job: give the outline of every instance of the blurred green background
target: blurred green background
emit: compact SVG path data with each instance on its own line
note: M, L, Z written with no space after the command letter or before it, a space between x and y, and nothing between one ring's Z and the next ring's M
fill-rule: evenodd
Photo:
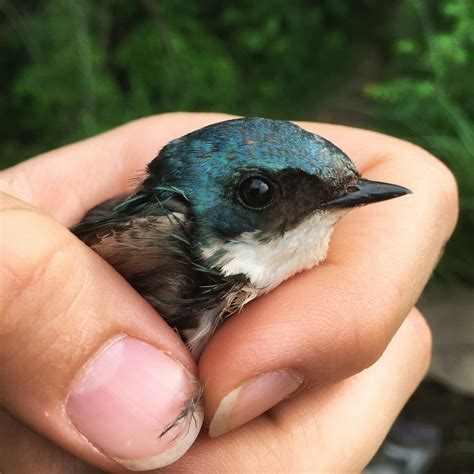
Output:
M346 0L287 0L222 2L218 0L192 1L154 0L49 0L0 0L0 166L8 166L41 152L86 137L141 116L168 111L219 111L250 116L330 121L376 129L420 144L442 159L457 176L461 194L461 220L431 283L474 285L474 262L472 243L474 232L474 97L472 90L474 74L474 3L470 0L423 1L419 0L362 0L354 3Z
M94 134L145 115L177 110L198 111L218 111L251 116L328 121L374 129L418 143L443 160L457 176L462 205L459 224L429 285L436 292L436 286L474 287L474 2L470 0L291 0L190 1L176 0L0 0L0 167L9 166L41 152ZM473 400L430 385L421 388L408 406L416 419L430 420L442 426L445 442L441 456L444 468L470 465L473 458L474 419L468 420ZM448 300L448 317L455 313Z

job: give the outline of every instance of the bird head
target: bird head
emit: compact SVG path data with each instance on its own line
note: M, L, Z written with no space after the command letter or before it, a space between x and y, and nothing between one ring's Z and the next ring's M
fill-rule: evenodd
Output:
M163 148L159 155L148 167L149 175L141 189L170 189L188 203L193 226L194 244L207 266L219 270L225 275L244 275L253 287L268 291L296 272L314 265L324 259L333 227L342 215L353 207L393 198L410 192L404 187L371 181L362 178L348 156L330 142L289 122L257 118L242 118L213 124L171 142Z

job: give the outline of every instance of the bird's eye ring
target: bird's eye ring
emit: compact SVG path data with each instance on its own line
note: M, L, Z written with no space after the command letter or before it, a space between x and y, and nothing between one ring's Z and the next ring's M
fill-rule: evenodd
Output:
M237 192L237 197L240 203L246 207L253 210L262 210L269 207L274 201L276 194L276 187L274 183L266 177L259 175L247 175L240 181Z

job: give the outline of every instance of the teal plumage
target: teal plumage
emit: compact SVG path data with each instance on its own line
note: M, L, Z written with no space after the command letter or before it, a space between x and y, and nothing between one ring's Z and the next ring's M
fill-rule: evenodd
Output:
M170 142L148 166L147 176L132 195L113 199L91 210L72 231L112 264L158 311L187 340L196 358L221 321L253 298L268 291L298 271L318 263L324 258L333 226L346 210L353 206L392 198L409 192L403 187L363 180L349 158L332 143L289 122L255 118L243 118L214 124Z
M197 222L215 226L225 234L238 233L253 230L258 227L261 215L249 212L233 199L233 191L240 177L242 169L257 169L275 173L289 169L299 170L310 175L319 177L322 182L338 190L349 179L358 177L358 173L350 160L342 151L326 140L304 130L290 122L264 119L236 119L203 128L171 142L162 150L157 160L153 161L149 167L149 178L146 182L146 186L153 187L172 182L192 204L194 214ZM203 227L201 237L204 244L212 240L212 234Z

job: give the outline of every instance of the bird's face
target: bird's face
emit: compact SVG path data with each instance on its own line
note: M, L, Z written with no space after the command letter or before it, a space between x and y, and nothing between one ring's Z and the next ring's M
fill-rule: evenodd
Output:
M301 269L312 266L325 258L330 235L336 222L350 207L393 197L406 193L404 188L363 180L349 158L333 144L288 122L262 119L238 119L219 123L194 132L167 145L156 160L150 164L149 186L166 183L180 190L189 203L194 221L196 243L206 263L228 275L244 274L255 287L267 291Z

